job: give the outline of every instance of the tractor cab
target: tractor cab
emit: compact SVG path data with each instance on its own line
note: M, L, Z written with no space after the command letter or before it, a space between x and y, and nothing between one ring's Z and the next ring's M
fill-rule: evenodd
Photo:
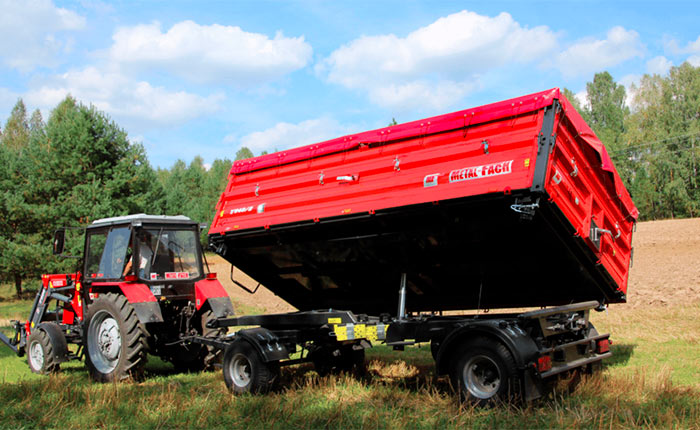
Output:
M203 278L202 255L199 243L199 225L185 216L156 216L139 214L105 219L96 221L86 229L84 269L85 282L128 281L136 281L149 284L154 283L164 283L195 282Z

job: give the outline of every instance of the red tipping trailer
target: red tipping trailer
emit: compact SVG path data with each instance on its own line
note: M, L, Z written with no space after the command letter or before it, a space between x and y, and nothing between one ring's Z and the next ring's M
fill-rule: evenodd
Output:
M216 216L209 232L211 246L223 257L299 309L339 308L375 314L396 310L396 286L402 273L407 273L407 311L546 306L593 300L603 303L625 302L630 261L632 229L638 214L605 149L562 93L557 88L525 96L431 118L342 137L321 143L237 162L231 168L228 184L217 205Z

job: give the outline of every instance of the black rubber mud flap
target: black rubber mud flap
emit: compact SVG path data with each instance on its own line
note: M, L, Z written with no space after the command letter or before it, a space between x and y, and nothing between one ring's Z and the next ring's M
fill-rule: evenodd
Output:
M130 303L134 310L139 320L139 322L143 324L159 322L164 322L161 310L158 302L142 302L138 303Z

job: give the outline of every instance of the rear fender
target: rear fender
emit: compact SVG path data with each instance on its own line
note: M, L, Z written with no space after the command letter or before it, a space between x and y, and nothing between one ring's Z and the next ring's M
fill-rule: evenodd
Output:
M518 368L523 370L537 355L537 347L533 340L517 324L505 324L500 321L485 321L470 324L453 331L441 343L436 359L436 368L439 375L448 374L451 359L454 351L462 344L476 337L486 337L501 342L509 351L513 357Z
M91 294L95 293L99 294L110 291L122 293L133 307L139 320L142 324L160 322L164 321L159 303L147 285L139 283L129 283L122 282L118 283L92 283Z
M204 279L195 283L195 289L196 309L199 310L203 307L208 304L215 317L220 318L228 317L234 315L234 308L228 294L218 280L214 279Z
M140 322L144 324L164 321L160 307L158 302L148 286L144 284L134 283L120 283L120 289L134 309Z
M238 339L233 342L246 341L252 345L261 355L265 362L275 362L289 358L289 353L287 349L283 344L279 342L279 338L272 332L264 328L253 328L251 329L244 329L237 332L235 336Z

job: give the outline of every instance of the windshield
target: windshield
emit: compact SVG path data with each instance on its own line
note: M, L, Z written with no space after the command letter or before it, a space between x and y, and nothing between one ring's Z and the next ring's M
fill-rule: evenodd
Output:
M93 279L117 279L121 277L123 269L126 263L130 232L129 227L121 227L91 232L88 239L88 251L86 269L86 277Z
M143 279L152 281L163 280L188 279L197 278L201 275L198 251L198 233L193 229L148 228L139 230L136 239L138 250L138 276Z

